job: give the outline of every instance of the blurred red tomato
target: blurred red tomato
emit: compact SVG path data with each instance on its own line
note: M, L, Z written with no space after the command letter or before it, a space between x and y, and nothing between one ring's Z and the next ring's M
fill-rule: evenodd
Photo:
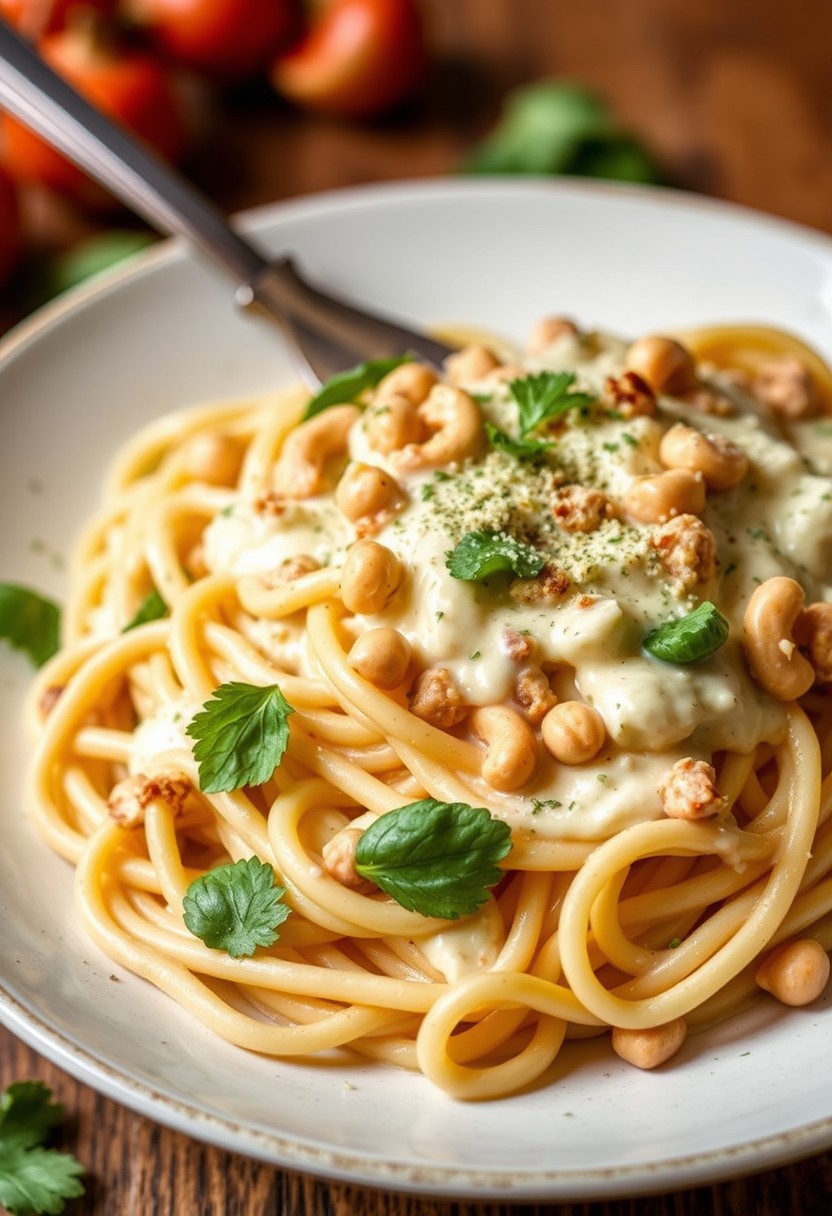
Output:
M154 45L178 62L221 79L241 79L265 70L280 47L285 44L294 31L296 0L130 0L127 10L131 19L148 33Z
M137 134L168 160L175 161L182 155L186 139L181 107L162 66L148 55L126 50L98 38L88 29L70 28L41 40L40 50L44 59L82 94L105 113ZM99 186L22 124L6 115L5 120L5 160L10 171L19 179L39 182L90 205L100 206L112 201Z
M0 0L0 15L26 37L38 41L43 35L57 32L64 28L69 18L86 10L99 14L110 15L114 10L118 0Z
M313 22L302 40L274 64L271 79L278 91L291 100L313 109L348 117L362 117L389 109L411 95L423 78L427 67L427 56L420 12L416 0L330 0Z
M4 287L19 262L23 246L15 187L11 177L0 164L0 288Z

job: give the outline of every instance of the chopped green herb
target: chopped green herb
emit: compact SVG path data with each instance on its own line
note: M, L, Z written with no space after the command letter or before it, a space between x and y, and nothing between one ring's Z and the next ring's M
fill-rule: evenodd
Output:
M477 530L466 533L453 550L446 553L446 565L453 578L465 581L480 581L497 572L511 572L520 577L533 577L540 573L546 563L543 556L531 547L523 544L507 534L491 530Z
M469 655L469 660L478 660L481 656L481 650L476 650Z
M631 446L636 448L640 446L640 440L636 437L629 433L623 432L620 437L625 442Z
M123 628L122 632L126 632L143 624L166 617L169 611L168 606L155 587L146 597L132 618Z
M666 622L648 634L643 641L646 652L663 661L678 664L688 664L698 662L710 657L723 646L729 635L729 623L711 602L705 601L693 611L684 617Z
M387 374L403 363L410 361L410 356L406 356L366 361L333 377L325 383L307 404L303 416L304 421L337 404L356 402L366 390L376 387Z
M574 372L542 372L513 380L509 384L509 390L518 407L519 428L522 437L526 438L543 423L561 416L570 410L594 404L595 399L592 395L572 390L577 378Z
M493 448L520 459L530 459L539 457L555 445L551 442L531 439L514 439L491 423L486 421L485 427L490 443Z
M674 937L669 941L668 946L669 949L674 949L678 948L681 944L681 937Z
M183 916L186 927L210 948L224 950L233 958L252 956L258 946L270 946L278 939L277 927L290 915L291 909L281 901L286 889L275 884L275 875L272 866L254 856L212 869L191 883L183 899Z
M435 491L435 487L430 484L422 484L420 491L420 496L422 501L428 501L433 498Z
M186 728L186 733L196 740L194 755L199 767L200 790L207 793L235 790L245 785L260 785L270 778L281 761L289 739L288 717L295 712L276 685L261 687L238 682L230 682L219 686Z
M80 1179L85 1170L73 1155L43 1147L43 1143L50 1131L63 1117L63 1107L51 1101L51 1091L39 1081L22 1081L10 1085L0 1097L0 1205L13 1216L36 1213L54 1216L64 1211L65 1200L84 1195L85 1189Z
M41 666L59 649L60 609L56 603L27 587L12 583L0 583L0 639L26 654L35 666Z

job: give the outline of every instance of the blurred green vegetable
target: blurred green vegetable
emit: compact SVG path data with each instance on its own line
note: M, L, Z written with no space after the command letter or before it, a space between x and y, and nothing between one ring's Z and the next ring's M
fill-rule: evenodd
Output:
M78 242L57 258L51 267L49 294L56 295L71 288L92 277L107 271L117 264L136 254L154 242L155 238L152 234L140 231L112 229L95 235Z
M508 96L496 127L474 150L462 167L463 172L500 175L509 174L545 175L562 174L605 178L644 183L657 183L664 179L657 162L647 148L633 135L618 124L607 105L590 91L578 85L546 80L517 90Z

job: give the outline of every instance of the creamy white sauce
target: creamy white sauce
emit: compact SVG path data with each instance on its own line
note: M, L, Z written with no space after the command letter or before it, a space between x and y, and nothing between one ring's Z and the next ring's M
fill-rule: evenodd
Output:
M442 973L448 982L452 983L469 974L480 973L492 967L497 960L505 939L504 927L498 906L493 898L489 898L475 914L464 918L439 932L418 939L418 943L429 963Z
M143 774L149 776L176 768L183 756L191 758L194 741L186 734L186 729L193 717L202 707L194 701L184 697L160 706L137 726L132 736L128 766L130 775Z

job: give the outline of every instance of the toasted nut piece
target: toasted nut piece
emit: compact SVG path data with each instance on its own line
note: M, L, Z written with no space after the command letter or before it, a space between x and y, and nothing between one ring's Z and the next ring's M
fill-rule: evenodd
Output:
M832 683L832 602L818 602L806 606L800 613L794 625L794 638L798 645L807 651L807 656L814 670L817 681L821 683Z
M442 467L461 462L477 453L484 443L484 429L482 415L478 404L469 394L458 388L438 383L431 391L426 401L417 407L417 415L428 431L428 438L421 442L410 443L397 452L395 458L397 467L410 471Z
M110 792L107 804L110 816L124 828L133 828L143 823L147 806L155 800L162 800L177 814L181 811L192 788L190 779L184 773L172 773L150 777L142 773L126 778L116 784Z
M553 515L559 528L570 533L589 533L598 529L602 523L612 515L612 508L610 502L602 492L594 488L577 485L568 485L556 490Z
M360 675L378 687L386 690L397 687L405 679L411 658L411 648L407 639L397 630L385 626L363 633L351 647L348 657L349 664Z
M334 406L300 424L287 436L274 470L274 489L278 496L293 499L303 499L320 493L326 488L325 471L327 461L345 452L350 429L360 416L357 406L344 404Z
M461 693L446 668L434 667L426 670L417 677L409 693L409 706L412 713L421 719L441 729L449 730L460 723L468 713L468 706L464 703Z
M65 685L49 685L43 691L38 701L38 709L41 715L45 717L50 713L57 703L64 690Z
M540 354L560 339L567 336L577 336L580 331L574 321L569 318L560 316L544 317L534 325L528 339L527 346L527 351L532 354Z
M674 764L659 791L665 813L668 817L691 820L712 816L722 812L727 807L727 800L717 792L715 769L705 761L685 757Z
M680 1017L659 1026L637 1030L621 1028L612 1028L612 1045L614 1050L622 1059L640 1069L649 1070L664 1063L675 1055L684 1043L687 1031L685 1020Z
M402 395L414 405L422 404L438 380L436 373L426 365L412 360L399 365L387 374L377 386L374 396L374 404L380 404L395 395Z
M532 578L514 579L509 586L509 596L515 603L528 604L556 604L566 595L570 586L570 580L566 572L556 567L546 565L538 576Z
M356 524L362 523L380 527L386 523L404 500L402 489L394 477L377 466L356 462L347 466L335 490L335 501L346 517Z
M550 687L548 677L539 667L529 666L520 673L515 683L514 696L525 719L534 725L538 725L549 711L553 708L557 700Z
M761 366L751 385L752 393L774 412L790 420L806 419L819 413L819 404L812 376L807 367L794 356L770 361Z
M694 516L704 510L706 499L705 483L702 477L685 469L669 469L661 473L635 478L627 488L623 501L624 510L631 518L643 523L658 523L679 515Z
M708 582L714 577L716 570L716 544L713 534L694 514L683 514L671 519L656 529L650 539L650 545L658 554L664 568L678 590L683 593Z
M625 356L625 370L636 372L656 393L680 394L696 387L697 382L694 361L689 351L679 342L671 338L656 335L640 338L629 347Z
M350 611L365 615L378 613L385 607L401 584L404 573L403 566L395 554L388 548L370 539L360 539L348 548L341 576L340 590L342 602Z
M812 937L781 944L765 957L755 973L755 980L759 987L769 992L784 1004L796 1007L807 1005L820 996L827 984L830 973L830 959L822 945Z
M416 404L407 396L401 393L391 393L381 398L377 397L373 405L368 408L365 415L365 427L368 443L372 449L384 455L399 451L407 446L420 442L425 438L426 428L418 416Z
M804 592L799 583L785 576L776 576L766 580L755 589L744 612L743 627L746 655L753 675L766 691L779 700L792 702L807 692L814 682L815 674L812 665L800 652L796 644L793 631L803 608Z
M534 734L529 726L518 712L503 704L475 708L471 713L470 722L473 734L486 744L486 754L482 767L482 778L494 789L504 792L516 791L529 780L536 766L537 758L537 748Z
M541 724L541 732L544 745L553 757L564 764L577 765L593 759L603 747L606 737L606 728L602 717L594 708L584 702L566 701L554 706L544 717Z
M748 471L749 463L746 454L736 445L718 433L707 434L678 422L663 435L658 453L662 462L668 469L686 469L692 473L701 475L708 489L719 491L732 488L740 483Z
M605 383L605 396L610 405L626 419L642 416L656 416L656 396L649 384L635 371L625 371L618 377L608 377Z
M501 650L510 658L519 661L529 658L534 652L536 644L533 638L528 634L519 633L514 630L508 629L503 632L501 639Z
M320 564L313 556L306 554L299 554L282 560L279 565L263 573L261 577L263 583L268 587L275 588L298 579L322 569Z
M481 380L490 372L501 365L501 361L494 352L487 347L479 344L469 344L459 351L449 356L445 361L445 369L450 384L458 386L467 382Z
M236 437L217 431L199 433L187 441L182 453L187 474L195 480L217 485L231 486L236 484L241 469L244 452L243 444Z
M371 885L357 871L355 867L356 846L362 834L362 829L347 827L338 832L323 845L322 852L323 865L328 874L342 885L355 890L367 889Z

